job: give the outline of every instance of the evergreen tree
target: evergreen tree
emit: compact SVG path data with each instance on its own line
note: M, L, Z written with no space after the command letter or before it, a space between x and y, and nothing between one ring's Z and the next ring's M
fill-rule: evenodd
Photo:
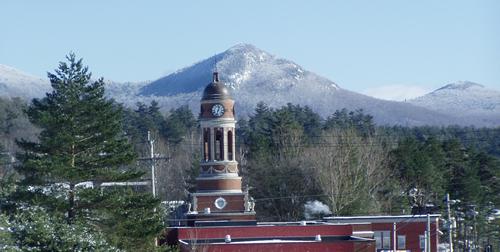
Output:
M33 208L23 209L11 217L8 225L10 232L11 245L12 251L28 251L51 252L58 252L73 251L78 252L89 251L121 251L108 243L101 232L93 229L79 220L71 224L66 223L63 216L57 215L52 215L37 207L31 207Z
M53 90L44 99L34 99L27 112L29 118L32 123L42 129L38 142L31 142L24 140L19 141L19 145L23 148L24 152L18 155L23 164L17 167L17 171L24 176L21 184L32 186L48 186L57 183L65 183L69 186L68 194L60 206L51 206L64 208L67 213L68 222L72 221L79 210L75 200L76 184L91 181L97 184L108 181L123 181L138 177L138 172L121 169L121 166L131 163L134 159L135 155L127 141L122 135L121 126L121 109L112 102L104 97L104 83L102 79L92 82L88 68L83 66L82 60L76 60L75 55L71 53L67 58L69 62L61 62L54 74L48 74Z
M345 108L341 110L336 110L332 115L327 118L323 126L326 129L338 128L341 129L349 129L354 128L360 133L364 136L372 135L375 131L375 125L373 121L373 117L369 114L365 114L361 109L353 111L349 111Z
M433 139L424 142L420 142L413 138L405 138L396 149L392 151L391 167L397 172L400 177L400 182L408 193L411 188L416 188L423 191L425 195L421 204L432 202L437 204L442 197L446 185L444 180L445 170L442 163L443 157L440 144Z
M458 140L454 140L450 141L446 141L443 146L445 152L446 166L448 174L450 174L448 182L448 191L450 192L450 196L455 199L460 199L465 204L477 204L481 194L481 182L476 168L471 166L470 158L470 154L466 148L462 146Z
M494 157L490 156L483 152L474 153L471 157L471 166L474 167L482 187L482 198L478 201L484 206L488 205L490 202L494 205L500 207L500 161Z
M282 110L286 110L291 114L295 121L297 121L302 127L304 131L304 134L308 137L310 141L314 141L318 136L320 132L322 125L322 120L319 114L315 113L311 108L307 106L303 107L299 105L294 105L288 102L287 106L282 108Z
M28 117L32 123L41 129L38 142L23 140L18 142L24 151L18 157L22 164L15 168L22 176L16 191L12 196L18 205L30 205L40 207L55 217L64 219L71 226L84 224L103 228L110 222L122 222L126 220L115 212L122 211L130 213L148 215L147 221L139 220L130 226L130 235L122 238L126 240L132 236L137 239L142 239L144 244L152 242L154 234L161 229L159 215L153 213L153 208L157 207L159 202L148 195L135 196L136 192L129 195L117 193L100 187L103 182L127 181L138 178L143 174L130 166L136 155L124 135L122 128L122 108L104 96L104 82L102 78L96 81L91 81L91 73L83 65L81 59L77 60L73 53L66 57L69 62L61 62L55 72L48 74L53 90L45 98L33 100L27 111ZM130 196L136 199L141 197L145 199L132 206L118 196ZM122 247L122 241L114 240L114 246ZM107 237L114 237L114 230L108 230ZM132 229L146 231L135 234ZM143 225L147 222L156 223L155 225ZM84 186L90 182L93 186Z
M196 128L197 122L188 106L184 105L176 109L171 110L169 115L166 119L163 125L163 134L169 143L177 144L181 142L186 136Z

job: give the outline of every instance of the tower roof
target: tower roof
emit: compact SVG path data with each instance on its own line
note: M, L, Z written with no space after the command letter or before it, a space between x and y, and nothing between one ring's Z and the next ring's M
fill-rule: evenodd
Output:
M205 89L204 90L203 95L201 100L224 99L232 99L227 88L224 84L223 82L219 81L218 73L214 71L213 75L213 79L211 83L207 85Z

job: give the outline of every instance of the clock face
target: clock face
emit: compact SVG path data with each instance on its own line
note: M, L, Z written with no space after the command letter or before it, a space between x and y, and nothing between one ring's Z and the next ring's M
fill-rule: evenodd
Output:
M224 113L224 108L222 104L215 104L214 106L213 104L212 110L212 114L215 116L219 117L223 115Z
M227 201L224 198L220 197L216 199L214 203L216 207L216 208L221 209L222 209L227 205Z

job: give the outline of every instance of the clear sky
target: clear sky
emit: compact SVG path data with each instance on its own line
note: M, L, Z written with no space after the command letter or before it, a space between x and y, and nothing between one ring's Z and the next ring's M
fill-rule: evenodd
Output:
M500 1L423 0L419 1L391 0L341 1L274 1L270 0L232 1L163 1L87 0L83 1L51 0L46 1L0 0L0 63L43 77L71 50L84 59L94 75L117 81L131 81L152 80L225 50L238 43L249 43L278 56L290 59L307 69L329 78L345 89L372 94L379 93L389 96L402 92L402 96L428 91L458 80L469 80L500 91Z

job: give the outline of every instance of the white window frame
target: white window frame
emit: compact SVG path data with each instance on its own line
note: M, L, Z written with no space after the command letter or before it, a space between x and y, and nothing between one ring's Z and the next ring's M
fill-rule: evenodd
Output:
M419 235L419 245L420 249L423 249L421 250L425 249L426 244L426 240L425 235Z
M397 249L400 250L405 250L406 248L406 235L397 235Z
M388 231L385 230L381 231L374 231L374 237L376 241L376 248L379 249L391 249L392 244L391 241L392 240L391 231Z

